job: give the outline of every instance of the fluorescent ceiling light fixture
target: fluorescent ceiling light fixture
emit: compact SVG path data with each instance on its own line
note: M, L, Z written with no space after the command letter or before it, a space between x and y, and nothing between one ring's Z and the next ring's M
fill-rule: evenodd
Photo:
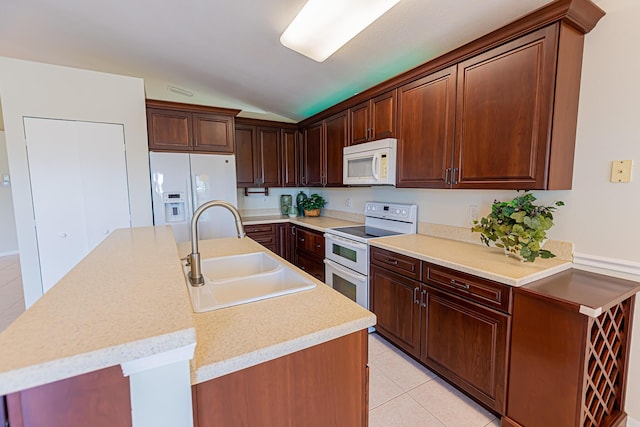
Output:
M322 62L395 5L401 0L309 0L279 39L283 45L318 62Z

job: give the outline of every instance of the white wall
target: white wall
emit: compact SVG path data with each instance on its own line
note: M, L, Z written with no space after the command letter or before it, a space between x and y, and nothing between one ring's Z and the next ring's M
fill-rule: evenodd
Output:
M563 200L566 204L556 215L556 225L548 234L553 239L575 242L575 252L640 263L640 225L640 177L637 166L640 162L640 81L638 77L640 66L637 43L640 38L640 2L636 0L601 0L597 4L608 13L585 39L573 184L571 191L535 192L536 196L545 202ZM506 200L516 193L511 191L394 190L388 189L359 189L355 190L323 190L329 202L328 209L361 212L365 200L403 201L419 203L419 216L421 221L457 226L468 226L468 204L479 204L481 215L486 215L494 198ZM635 313L626 407L630 417L640 420L640 307ZM609 181L612 160L634 159L632 183L614 184ZM346 198L352 198L352 208L346 208Z
M23 127L23 116L116 123L124 125L132 226L152 225L152 218L147 149L147 141L144 87L142 79L17 60L0 57L0 99L2 103L9 165L12 173L12 188L18 243L20 253L26 306L33 304L42 294L39 277L38 258Z
M17 253L18 249L16 230L14 217L12 196L10 187L4 187L0 186L0 256ZM0 131L0 183L4 175L10 175L6 147L5 135L3 131Z

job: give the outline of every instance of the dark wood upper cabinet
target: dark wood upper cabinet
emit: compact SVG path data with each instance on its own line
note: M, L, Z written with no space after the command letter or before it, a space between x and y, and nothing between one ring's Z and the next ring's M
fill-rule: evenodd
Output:
M256 169L257 159L256 127L241 124L237 124L235 129L236 147L236 166L237 186L241 188L244 187L251 187L257 184L258 172Z
M287 123L245 118L237 118L235 123L237 182L239 188L299 186L299 176L300 151L297 125Z
M281 137L282 157L282 162L281 166L282 174L282 185L285 187L298 187L300 183L300 150L298 138L298 131L294 129L282 129Z
M458 93L456 116L455 173L453 185L460 188L489 188L544 189L548 187L546 166L553 147L550 140L553 121L553 108L559 25L551 25L458 64ZM570 171L573 160L572 155L565 158L566 168ZM569 141L553 141L554 145L565 145Z
M398 91L398 127L399 131L398 152L397 187L408 187L445 188L450 186L447 174L451 172L454 136L455 118L456 73L457 67L453 66L403 86Z
M399 138L398 174L397 185L401 187L483 189L527 189L558 190L571 188L584 38L604 15L604 11L590 0L556 0L494 31L364 91L301 122L302 129L348 108L350 121L349 144L356 144L387 137ZM426 114L428 108L434 116Z
M282 183L281 178L281 153L280 132L280 128L258 127L257 132L257 141L259 157L259 171L261 172L260 185L266 187L280 187Z
M147 108L147 121L149 145L149 149L162 150L180 150L189 151L193 150L191 126L191 113L187 112L152 108Z
M234 119L240 110L210 107L154 100L147 100L147 114L148 146L151 151L204 152L230 154L234 153Z
M349 109L349 117L351 129L349 144L353 145L379 139L391 137L395 137L396 133L396 123L397 93L395 89L391 91L361 103Z
M234 153L234 121L233 117L220 115L196 113L192 115L194 133L193 148L196 151L206 151L220 153Z
M303 158L303 177L302 184L309 186L343 186L343 148L348 144L349 120L349 113L345 110L319 122L311 124L304 129Z
M304 129L303 152L303 160L302 185L309 186L323 186L323 180L322 170L323 166L323 153L324 123L321 122L311 125Z
M325 120L325 153L326 159L324 163L324 186L343 186L343 148L347 145L348 139L348 115L346 110L333 116Z

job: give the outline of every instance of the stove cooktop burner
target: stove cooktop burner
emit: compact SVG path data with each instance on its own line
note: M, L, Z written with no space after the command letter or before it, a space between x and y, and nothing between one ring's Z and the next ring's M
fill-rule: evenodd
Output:
M395 231L386 230L362 225L361 226L339 227L334 228L334 230L351 235L357 237L367 239L379 237L391 236L403 234Z

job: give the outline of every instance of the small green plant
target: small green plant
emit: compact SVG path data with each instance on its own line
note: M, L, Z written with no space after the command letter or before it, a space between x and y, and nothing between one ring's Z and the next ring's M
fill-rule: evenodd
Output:
M308 210L320 209L324 207L327 203L327 202L323 197L318 194L313 194L308 198L300 202L303 209Z
M524 190L523 194L507 202L494 201L490 215L484 217L479 221L474 221L473 232L481 232L481 241L488 246L493 241L496 247L502 248L511 253L517 255L524 261L533 262L537 257L546 258L556 257L549 250L541 249L542 244L546 239L546 233L553 225L553 213L560 206L565 206L562 201L555 202L554 206L538 206L534 204L536 197Z

